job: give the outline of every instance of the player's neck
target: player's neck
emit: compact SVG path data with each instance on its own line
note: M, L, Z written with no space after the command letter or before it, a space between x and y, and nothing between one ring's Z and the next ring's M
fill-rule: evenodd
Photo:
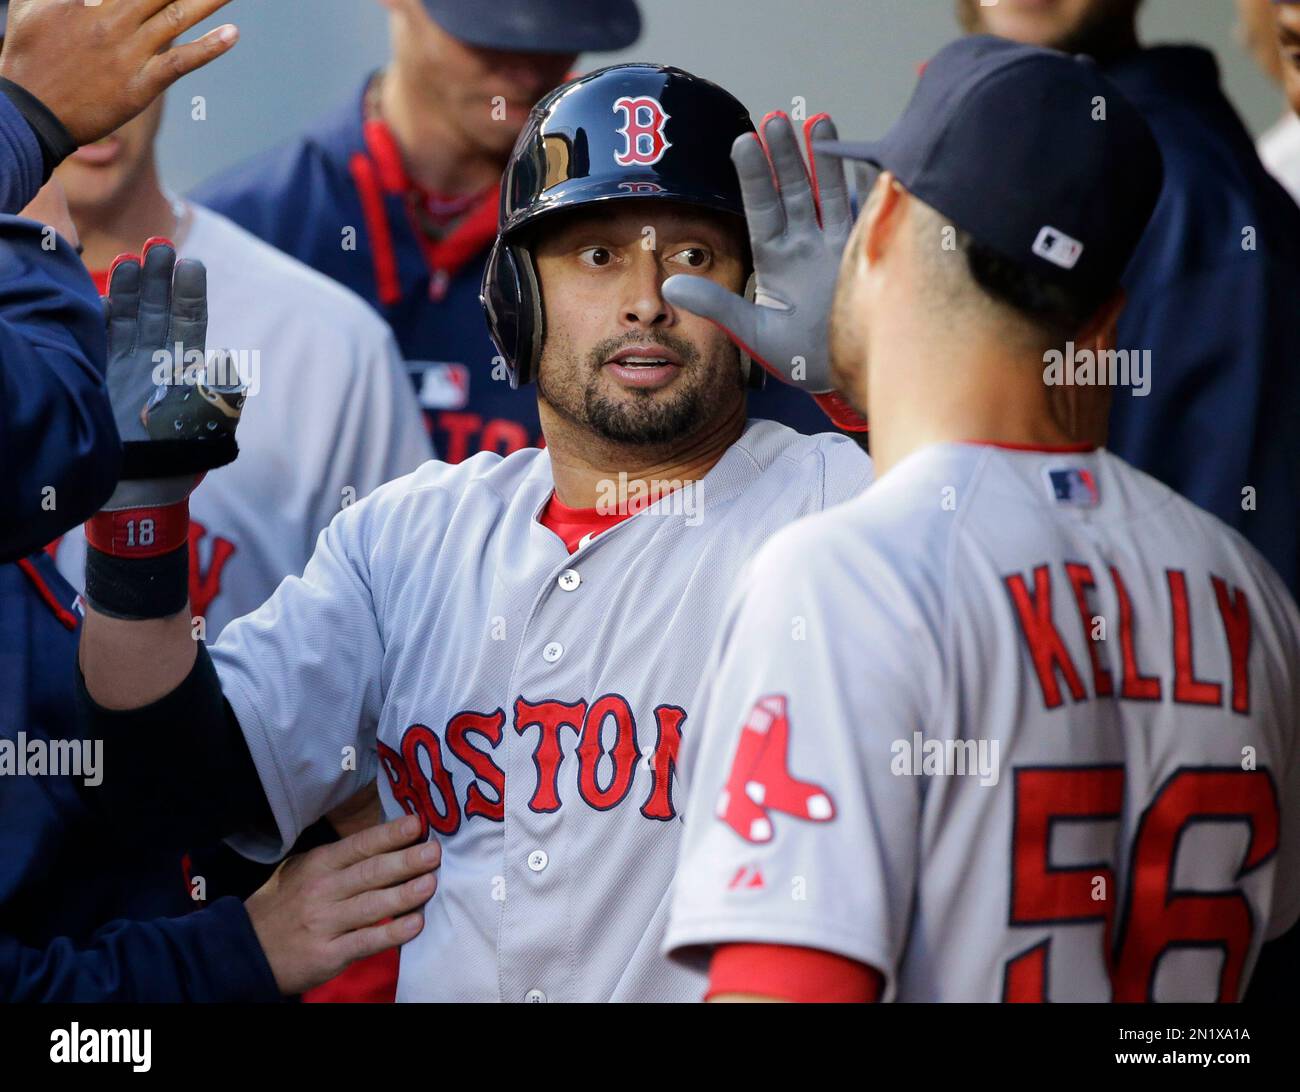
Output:
M107 270L118 255L124 253L138 253L146 240L156 236L171 238L178 234L178 218L171 202L160 186L155 169L151 167L138 182L126 190L120 202L92 207L75 207L71 210L83 248L82 259L89 270Z
M912 453L932 444L975 441L1057 448L1077 441L1061 420L1042 379L1043 364L1030 353L1012 354L1001 344L955 341L942 347L932 343L919 352L904 347L892 362L887 356L869 370L868 401L871 412L871 454L879 477Z
M503 164L499 159L471 145L462 132L443 115L438 103L423 90L424 81L395 61L385 73L379 94L380 113L400 149L405 170L412 181L424 190L446 195L470 194L485 189L500 178Z
M698 481L704 477L743 433L747 414L742 402L734 415L705 428L687 442L669 446L621 445L599 440L588 430L559 417L545 402L539 402L539 410L555 483L556 494L560 502L572 508L592 508L608 501L615 489L621 502L627 493L643 492L651 486L660 493L671 487L665 483Z

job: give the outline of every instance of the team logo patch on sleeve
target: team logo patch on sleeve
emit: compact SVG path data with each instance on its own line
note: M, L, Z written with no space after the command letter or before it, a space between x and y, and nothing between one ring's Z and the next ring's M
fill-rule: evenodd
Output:
M1078 467L1048 468L1045 473L1052 497L1057 503L1079 507L1096 507L1100 501L1099 490L1094 476L1091 471Z
M769 812L778 811L804 820L824 822L834 819L835 809L831 796L822 786L795 778L788 768L789 720L786 699L783 695L771 695L759 699L749 714L740 736L727 782L719 797L715 814L742 838L755 844L772 841L773 827Z

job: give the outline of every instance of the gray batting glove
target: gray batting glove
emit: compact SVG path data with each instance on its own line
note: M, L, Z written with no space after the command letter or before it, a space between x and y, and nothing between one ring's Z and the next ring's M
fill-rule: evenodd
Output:
M844 173L839 160L813 152L812 142L838 138L829 115L819 114L803 124L813 174L809 176L791 122L783 112L772 112L761 121L758 134L746 134L736 139L730 153L739 178L753 254L755 279L753 303L707 278L682 273L664 281L663 293L668 302L711 320L773 376L812 395L839 428L864 431L867 423L834 389L830 373L829 318L841 256L854 223Z
M237 456L235 432L247 391L225 356L208 361L205 352L207 318L206 271L201 262L177 259L173 245L166 240L149 240L142 259L130 254L115 260L104 305L108 331L107 385L124 450L122 479L104 510L170 505L184 499L206 471L229 463Z

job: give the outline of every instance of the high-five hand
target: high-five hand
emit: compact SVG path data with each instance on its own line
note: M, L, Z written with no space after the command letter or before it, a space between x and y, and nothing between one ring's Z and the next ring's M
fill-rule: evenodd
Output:
M733 340L772 375L811 394L840 429L865 431L866 423L835 390L830 374L829 317L840 260L854 221L841 163L812 151L812 141L836 139L835 125L825 113L809 119L803 127L813 174L806 169L791 122L782 111L764 117L759 133L738 137L731 150L741 186L753 254L755 280L753 302L732 293L715 282L688 274L672 276L664 282L663 293L670 302L716 322Z

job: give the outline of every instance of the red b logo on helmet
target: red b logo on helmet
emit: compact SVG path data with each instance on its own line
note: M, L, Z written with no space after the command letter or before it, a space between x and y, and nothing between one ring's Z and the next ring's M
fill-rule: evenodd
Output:
M670 117L657 100L648 96L619 98L613 105L614 112L623 111L626 123L616 131L625 137L625 150L615 153L614 159L620 166L651 165L659 161L672 144L665 139L664 128Z

